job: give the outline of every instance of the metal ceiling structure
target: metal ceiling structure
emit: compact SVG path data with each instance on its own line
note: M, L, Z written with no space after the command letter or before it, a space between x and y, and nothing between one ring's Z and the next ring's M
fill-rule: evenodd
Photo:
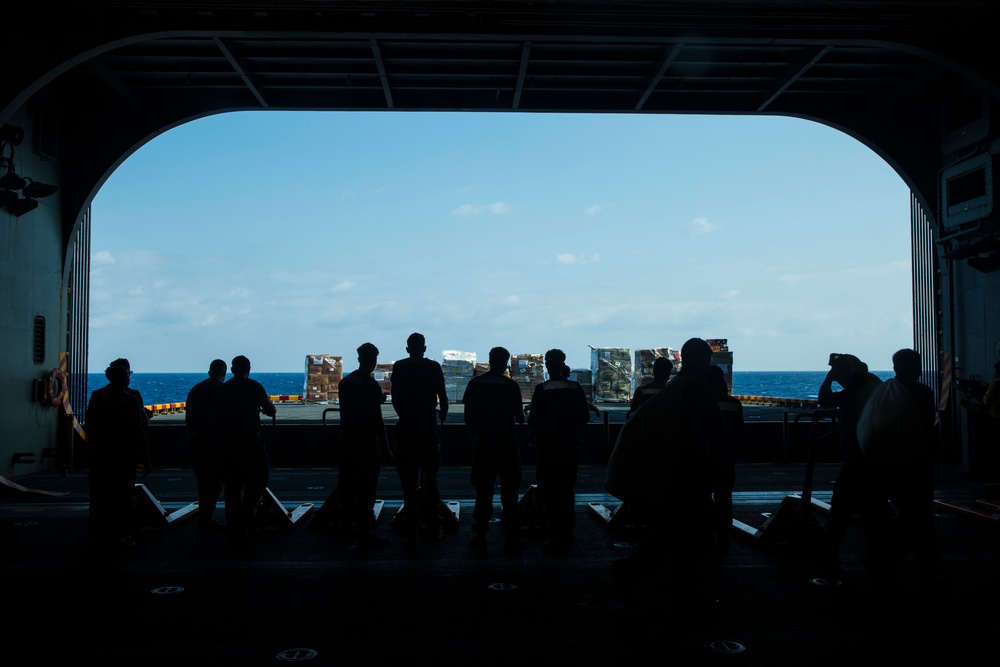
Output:
M1000 90L995 68L988 67L989 1L751 1L739 0L584 2L443 1L187 2L38 1L6 9L9 56L0 61L5 83L0 113L31 99L53 111L68 167L104 175L139 144L167 128L199 116L233 110L489 111L494 112L778 114L812 119L839 128L869 145L901 173L934 216L938 164L929 163L927 155L941 153L942 101L971 97L973 107ZM93 194L100 180L75 194L74 219Z
M26 214L1 210L3 267L0 286L13 305L0 315L5 350L0 373L27 382L37 371L26 348L33 320L47 315L60 326L49 328L72 344L75 333L66 311L86 312L87 295L69 287L80 251L77 234L102 183L139 147L161 133L193 119L229 111L268 110L324 111L782 115L812 120L836 128L864 143L894 168L914 194L914 314L924 313L920 333L942 367L941 393L947 397L947 373L962 371L958 362L985 368L1000 351L1000 311L991 307L1000 277L1000 228L993 204L993 156L1000 151L1000 62L995 53L994 0L317 0L282 2L275 0L35 0L5 7L0 14L0 124L25 132L25 147L18 149L18 168L58 187L58 193ZM16 381L0 397L19 416L4 424L5 440L51 447L52 427L30 428L32 406Z

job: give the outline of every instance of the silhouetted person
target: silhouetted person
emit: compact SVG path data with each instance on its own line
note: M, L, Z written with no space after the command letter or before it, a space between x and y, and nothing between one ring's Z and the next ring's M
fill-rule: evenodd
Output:
M150 459L145 430L146 416L142 406L128 390L130 374L127 367L120 364L112 364L104 371L109 384L92 392L86 412L85 430L90 451L89 486L90 512L90 528L95 540L104 547L130 547L134 545L133 505L132 501L136 480L137 463L143 466L147 475L150 470Z
M493 347L489 353L489 369L487 373L473 377L468 383L462 399L465 423L473 439L473 455L471 471L471 482L475 489L476 495L473 517L475 537L472 541L472 547L480 550L485 549L489 522L493 514L494 487L498 477L500 482L501 518L506 550L513 550L523 546L526 540L517 534L520 527L518 504L522 476L520 452L516 427L525 423L521 394L517 383L505 374L510 354L504 347Z
M574 541L575 515L575 486L578 474L579 450L583 445L585 425L589 422L590 409L581 384L564 378L565 353L557 348L545 352L545 365L550 379L535 387L530 404L528 420L532 441L537 448L536 481L544 512L552 536L543 547L553 553L565 553Z
M127 387L126 391L134 397L135 399L143 408L144 413L146 417L144 426L147 425L153 414L152 410L145 407L144 399L139 391L131 387ZM119 358L111 362L111 365L123 366L127 372L131 379L132 373L129 360L125 358Z
M652 366L653 376L651 381L638 387L632 397L629 410L626 414L626 420L650 398L660 391L667 383L670 379L673 369L673 363L668 357L660 356L655 359Z
M830 368L818 391L818 402L821 408L837 408L838 413L841 453L843 463L834 484L821 564L828 568L840 567L839 551L854 516L861 516L863 531L870 537L873 524L885 509L873 487L871 472L862 455L857 436L857 424L862 411L873 390L882 382L868 370L869 366L852 354L831 354L829 361ZM834 381L843 388L835 392L832 387Z
M938 548L933 516L933 490L932 453L936 450L937 432L935 424L936 404L933 389L920 382L921 358L918 352L908 348L897 351L892 358L895 377L875 390L863 418L879 423L883 432L871 439L887 439L891 442L862 442L862 448L881 491L892 503L898 530L891 530L892 521L879 524L872 537L878 540L871 558L877 575L890 576L902 558L912 552L916 558L921 575L928 578L938 577L941 569L941 558ZM896 386L904 387L903 391L896 390Z
M729 535L733 519L733 490L735 485L736 467L744 423L742 403L729 393L729 387L721 367L712 365L708 371L709 384L712 389L720 411L720 426L717 438L713 438L710 452L712 487L716 519L715 536L716 547L721 551L729 547Z
M276 410L263 386L249 377L251 365L247 357L241 355L234 358L231 364L232 378L225 382L220 390L217 404L218 416L223 429L225 480L225 511L227 522L227 533L231 542L237 546L244 546L249 540L263 495L267 487L269 474L269 464L261 431L260 413L274 418Z
M199 530L208 531L218 529L214 514L224 486L225 476L223 456L222 430L217 420L218 415L214 408L229 368L224 360L216 359L210 363L207 378L199 382L190 389L185 402L185 423L188 436L193 446L193 468L197 481L199 511L197 525Z
M711 490L710 454L717 436L721 417L718 403L709 381L709 371L712 354L709 344L701 338L691 338L681 348L682 369L664 388L646 402L625 425L639 440L631 445L641 445L644 455L635 461L644 467L635 476L645 479L645 491L628 500L647 520L647 538L631 555L614 563L615 576L627 600L631 600L648 576L672 560L672 580L676 592L685 598L690 598L698 591L700 565L709 547L715 522Z
M381 454L390 455L382 411L385 397L379 384L372 375L377 364L379 351L374 344L367 342L357 348L359 368L341 379L339 386L341 433L341 457L338 480L341 510L348 526L357 534L357 544L360 549L372 548L388 544L388 540L375 535L373 509L376 498Z
M392 370L392 404L398 416L394 458L404 497L403 518L407 534L403 544L405 548L412 551L419 548L419 533L422 522L426 522L431 539L440 539L443 533L440 521L441 502L438 476L441 460L440 454L439 425L445 422L449 406L442 368L438 362L424 357L426 346L424 336L418 332L408 336L406 349L409 356L394 363Z
M601 414L600 410L588 397L587 402L589 411L595 415L599 417ZM564 365L563 368L562 379L571 379L572 372L573 372L569 365ZM586 391L585 396L586 398Z

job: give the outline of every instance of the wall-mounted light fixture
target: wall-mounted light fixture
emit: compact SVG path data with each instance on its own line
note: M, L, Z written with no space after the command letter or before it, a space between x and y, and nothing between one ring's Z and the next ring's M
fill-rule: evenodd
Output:
M15 155L14 148L23 141L24 133L22 128L4 124L0 129L0 207L5 207L9 212L18 217L38 207L37 199L50 196L58 190L56 186L35 181L29 177L19 176L16 172Z

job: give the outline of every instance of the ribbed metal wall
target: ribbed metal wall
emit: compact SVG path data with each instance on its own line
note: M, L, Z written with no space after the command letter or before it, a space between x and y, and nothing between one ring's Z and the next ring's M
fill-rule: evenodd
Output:
M940 373L941 361L939 357L942 342L939 336L941 329L938 289L939 282L937 258L931 222L915 196L911 195L911 244L914 344L914 349L920 353L923 364L923 382L934 389L936 401L940 401L942 386Z
M89 207L84 215L71 248L73 261L70 271L68 289L68 320L66 349L69 353L69 389L70 403L81 422L85 414L87 400L89 396L87 378L88 369L89 329L90 246L91 242L91 213Z

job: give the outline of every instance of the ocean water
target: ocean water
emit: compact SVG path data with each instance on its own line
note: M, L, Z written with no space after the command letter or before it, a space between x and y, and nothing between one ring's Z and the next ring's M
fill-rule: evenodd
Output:
M800 399L816 399L819 387L827 371L733 371L733 393L738 395L761 396ZM132 377L131 386L141 393L146 404L172 403L185 401L190 388L208 376L203 372L197 373L135 373ZM303 372L292 373L252 373L250 377L262 383L270 395L302 395L306 379ZM106 380L103 375L90 373L88 377L88 392L106 385ZM884 380L893 376L892 371L872 371Z

